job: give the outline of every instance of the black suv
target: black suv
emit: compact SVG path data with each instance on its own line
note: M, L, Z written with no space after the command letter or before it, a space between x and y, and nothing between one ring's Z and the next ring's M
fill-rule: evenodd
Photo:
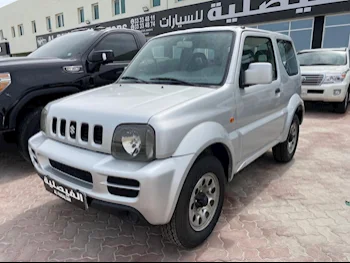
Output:
M116 81L129 63L146 42L146 38L141 32L127 29L104 29L99 27L94 29L83 29L72 32L57 38L36 50L27 57L19 58L11 58L0 60L0 130L6 142L16 142L20 152L25 159L29 162L28 145L29 138L40 131L40 116L43 107L50 102L69 95L90 89L110 84Z

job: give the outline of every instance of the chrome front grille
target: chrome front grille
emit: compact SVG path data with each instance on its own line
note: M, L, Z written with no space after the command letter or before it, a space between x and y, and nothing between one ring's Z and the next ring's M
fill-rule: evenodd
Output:
M103 127L100 125L93 125L92 127L87 123L83 123L79 124L75 121L68 120L64 119L60 119L56 117L52 118L51 130L52 134L59 137L61 139L67 139L71 141L83 142L84 143L92 142L98 146L103 144Z
M324 79L324 75L320 74L305 74L303 75L302 76L302 84L308 86L320 86Z

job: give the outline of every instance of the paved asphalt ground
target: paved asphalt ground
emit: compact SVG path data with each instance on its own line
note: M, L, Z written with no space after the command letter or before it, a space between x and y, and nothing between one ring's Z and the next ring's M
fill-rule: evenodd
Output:
M223 213L215 232L204 245L193 251L181 250L161 238L159 228L146 226L135 226L120 218L96 211L85 212L74 208L46 192L42 183L30 165L21 160L14 147L0 142L0 261L350 261L350 207L345 205L345 201L350 199L350 109L347 115L339 115L321 107L309 107L302 127L298 150L294 160L286 165L278 165L274 161L270 151L238 175L228 187Z

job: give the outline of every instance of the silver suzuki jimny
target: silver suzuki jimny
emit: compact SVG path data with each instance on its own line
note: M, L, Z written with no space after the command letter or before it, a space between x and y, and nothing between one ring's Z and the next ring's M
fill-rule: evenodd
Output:
M213 27L175 32L158 36L148 42L129 65L115 84L63 98L46 106L42 113L41 124L43 130L29 140L31 159L47 190L66 201L83 209L94 207L111 211L126 210L153 225L160 225L166 238L178 245L187 248L194 248L204 242L212 232L220 216L224 200L225 185L233 179L234 175L272 148L276 162L289 162L296 152L299 135L299 127L303 120L304 104L300 96L301 90L300 68L291 38L282 34L242 27ZM105 59L111 51L101 52L101 59Z

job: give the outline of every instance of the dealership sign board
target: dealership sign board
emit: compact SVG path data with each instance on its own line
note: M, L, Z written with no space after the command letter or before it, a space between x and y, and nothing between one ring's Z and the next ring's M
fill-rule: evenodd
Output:
M182 7L172 9L138 16L99 24L100 26L108 28L127 28L139 30L149 37L173 31L199 27L214 26L241 25L260 23L264 23L272 21L318 15L349 10L350 0L253 0L227 0L223 1L214 1ZM56 38L71 31L67 31L37 36L37 46L39 47ZM96 25L85 26L88 28L96 27Z

